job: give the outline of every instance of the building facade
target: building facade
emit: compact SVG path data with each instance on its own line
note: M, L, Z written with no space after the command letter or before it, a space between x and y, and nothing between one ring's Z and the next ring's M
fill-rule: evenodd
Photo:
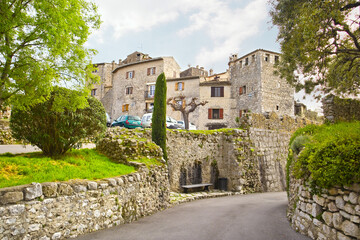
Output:
M279 59L279 53L259 49L239 58L234 53L229 60L229 68L225 73L215 74L210 70L210 77L204 68L196 66L181 72L179 66L173 57L165 57L151 58L146 54L135 52L131 54L123 61L108 63L97 64L98 70L97 74L101 77L101 84L94 86L92 93L101 100L106 110L113 120L122 115L136 115L141 116L148 112L152 112L155 90L155 85L157 77L160 73L164 72L167 79L167 98L185 96L183 104L189 103L193 97L199 101L208 101L206 105L200 106L189 115L189 120L200 129L211 129L236 127L236 118L242 116L247 112L263 113L270 112L275 112L279 115L294 116L294 89L283 79L274 75L274 65ZM182 119L181 113L167 106L167 115L178 120Z

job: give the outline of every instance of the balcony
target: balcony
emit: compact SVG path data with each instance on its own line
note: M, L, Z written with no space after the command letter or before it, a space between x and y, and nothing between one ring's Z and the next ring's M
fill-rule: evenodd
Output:
M146 91L145 90L144 95L145 100L150 100L154 99L154 93L151 91Z

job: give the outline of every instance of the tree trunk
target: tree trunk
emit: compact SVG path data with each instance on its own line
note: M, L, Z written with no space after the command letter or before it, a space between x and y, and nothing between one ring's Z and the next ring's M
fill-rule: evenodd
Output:
M189 118L189 113L185 111L182 111L183 118L185 126L185 129L188 130L189 130L189 121L188 116Z

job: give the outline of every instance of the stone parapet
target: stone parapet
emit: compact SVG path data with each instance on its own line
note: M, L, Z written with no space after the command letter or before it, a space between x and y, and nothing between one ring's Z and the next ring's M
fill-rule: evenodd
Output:
M360 184L355 184L349 187L340 186L325 190L320 195L312 194L310 188L305 186L302 181L292 179L289 195L288 218L290 219L292 227L297 231L314 239L324 239L334 240L341 239L345 240L360 239L360 200L359 196L360 192Z
M95 181L83 180L76 180L65 182L37 183L21 186L0 189L0 239L56 239L73 238L81 234L131 222L143 216L149 215L169 206L170 199L167 168L163 166L154 166L149 169L145 167L140 167L139 171L128 175Z

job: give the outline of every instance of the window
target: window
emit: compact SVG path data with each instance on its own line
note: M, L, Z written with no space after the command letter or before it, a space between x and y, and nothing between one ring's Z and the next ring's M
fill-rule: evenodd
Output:
M239 63L240 68L242 68L243 64L241 60Z
M244 115L249 111L247 110L240 110L239 113L239 118L244 117L242 116L246 116Z
M180 91L184 90L184 84L185 86L184 82L179 82L175 84L175 91Z
M156 67L150 67L152 68L148 68L147 71L147 75L155 75L156 73Z
M252 55L252 62L255 62L255 55Z
M248 65L249 63L249 59L247 57L245 60L245 65Z
M132 94L133 92L133 87L127 87L126 90L126 95Z
M223 119L223 109L208 109L208 119Z
M276 64L279 60L279 56L275 56L275 62Z
M122 112L126 112L129 111L129 104L124 104L122 107Z
M243 86L239 88L239 95L247 94L246 93L246 86Z
M154 97L155 93L155 85L150 85L149 88L149 97Z
M130 79L134 78L135 74L135 71L129 71L127 72L126 73L126 79Z
M265 61L268 62L270 61L270 54L265 54Z
M92 89L91 92L91 96L96 96L96 93L97 89Z
M279 106L277 104L276 109L278 112L279 110Z
M224 97L224 87L211 87L211 97Z

